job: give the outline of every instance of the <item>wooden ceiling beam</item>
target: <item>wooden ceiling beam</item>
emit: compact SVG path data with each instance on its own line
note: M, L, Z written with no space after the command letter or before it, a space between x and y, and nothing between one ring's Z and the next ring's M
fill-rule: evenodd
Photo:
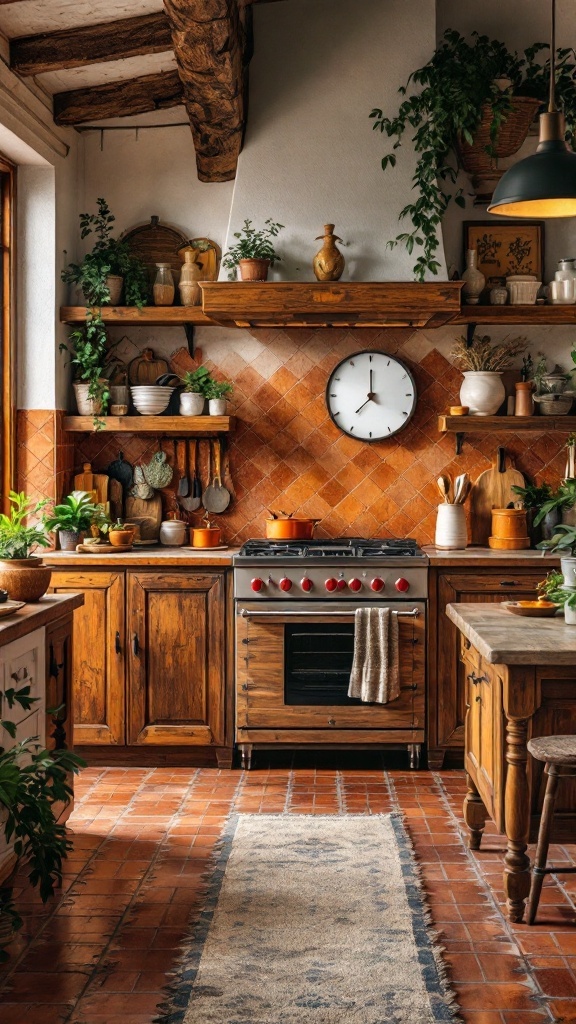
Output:
M172 50L172 41L168 20L163 12L107 23L18 38L10 42L10 65L12 70L22 76L28 76L142 55Z
M247 102L247 68L251 53L251 8L240 7L237 0L163 0L170 24L173 47L183 88L184 99L195 144L198 178L205 182L221 182L234 179L245 130Z
M177 71L170 71L143 76L130 80L107 83L103 85L54 94L53 100L54 122L59 125L73 126L96 120L140 114L159 109L165 109L179 105L183 102L182 86Z

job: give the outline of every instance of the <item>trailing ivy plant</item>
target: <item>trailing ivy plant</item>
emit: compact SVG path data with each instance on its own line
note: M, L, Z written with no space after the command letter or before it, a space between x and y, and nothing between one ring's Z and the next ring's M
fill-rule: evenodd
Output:
M74 377L77 382L89 383L88 397L95 401L100 401L103 415L107 410L110 397L109 383L106 377L106 366L108 362L109 348L105 326L99 307L86 308L86 321L70 333L67 343L60 343L60 351L66 351L70 356L70 362L74 368ZM93 424L97 430L104 425L96 416Z
M68 283L78 284L82 287L87 303L91 306L98 307L110 302L110 293L107 282L108 275L118 275L124 278L125 305L142 307L147 300L149 284L146 267L140 258L134 255L126 242L112 237L113 227L116 218L111 212L105 199L100 197L97 201L97 214L84 213L80 215L80 235L82 239L93 233L97 236L92 251L86 255L80 263L71 263L62 273L62 280Z
M390 248L402 244L411 256L415 249L420 249L413 270L416 281L424 281L426 273L437 274L440 264L436 257L439 245L438 230L443 216L452 199L461 207L465 206L464 189L456 187L458 166L452 150L460 140L471 144L482 116L482 106L489 104L492 114L490 129L491 147L495 142L501 125L511 110L511 97L516 95L531 96L546 102L549 79L549 62L540 63L536 58L548 45L536 42L521 55L510 52L502 42L474 32L470 43L456 31L447 29L441 43L428 63L411 74L399 93L404 98L395 117L387 117L379 107L370 112L374 128L394 140L392 150L380 160L384 171L396 165L395 152L401 145L405 132L409 130L417 158L416 169L412 180L416 197L400 211L399 220L409 219L413 229L402 232L387 243ZM568 142L576 133L576 55L572 49L558 49L557 95L566 115ZM508 79L511 85L502 91L498 79Z

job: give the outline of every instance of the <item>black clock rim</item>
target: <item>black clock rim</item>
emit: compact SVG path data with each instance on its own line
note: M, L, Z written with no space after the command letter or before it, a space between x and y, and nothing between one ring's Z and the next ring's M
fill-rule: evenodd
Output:
M340 432L360 443L371 444L379 443L395 436L406 428L415 414L417 402L417 391L415 379L410 369L403 360L385 350L377 349L369 349L352 353L340 360L331 372L325 390L325 404L331 420ZM409 416L400 427L381 436L373 438L362 438L348 431L337 422L331 410L329 400L329 392L331 381L335 374L342 365L350 361L350 357L358 357L369 354L376 354L392 359L406 371L414 388L414 400L412 409Z

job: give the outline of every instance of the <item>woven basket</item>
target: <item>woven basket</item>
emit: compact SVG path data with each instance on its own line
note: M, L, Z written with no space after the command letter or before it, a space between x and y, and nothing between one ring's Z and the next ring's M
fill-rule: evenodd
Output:
M482 116L474 137L474 142L472 146L460 140L457 145L457 149L462 168L473 177L473 183L491 181L493 188L505 170L497 167L497 159L513 156L522 145L526 138L537 111L541 105L539 100L531 97L516 96L511 98L512 108L501 125L494 143L490 139L490 127L492 119L492 108L487 104L482 107ZM488 146L492 146L494 157L485 151Z
M0 588L7 590L11 600L30 602L38 601L46 592L50 584L52 569L42 563L42 559L33 557L29 559L0 560Z

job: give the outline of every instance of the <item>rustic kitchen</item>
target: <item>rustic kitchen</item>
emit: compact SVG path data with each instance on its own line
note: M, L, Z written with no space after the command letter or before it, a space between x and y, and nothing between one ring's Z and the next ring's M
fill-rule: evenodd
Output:
M110 0L2 0L0 7L0 229L2 242L0 608L0 1018L3 1024L154 1024L302 1022L528 1024L576 1020L576 11L572 0L488 0L480 6L440 0Z

